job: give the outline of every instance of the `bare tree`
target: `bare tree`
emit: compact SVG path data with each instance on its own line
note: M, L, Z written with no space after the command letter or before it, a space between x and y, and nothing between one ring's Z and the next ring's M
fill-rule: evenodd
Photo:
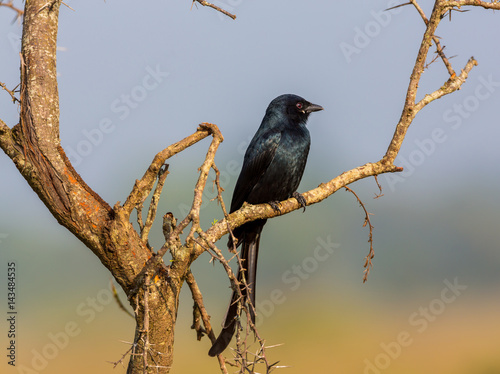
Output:
M88 186L73 167L60 144L59 131L59 102L56 72L56 46L60 0L26 0L24 11L15 8L12 1L0 5L15 10L18 17L23 17L20 90L2 87L20 107L19 123L11 128L0 119L0 146L60 224L67 228L97 256L124 291L135 313L136 326L133 344L122 360L129 356L128 373L167 373L172 365L174 333L180 291L185 281L189 285L194 301L194 326L200 339L206 333L213 342L214 336L200 290L190 269L191 264L204 252L208 252L224 266L234 290L239 290L237 279L222 252L215 244L219 239L244 223L288 213L300 208L299 203L293 198L281 202L281 213L277 213L268 204L246 205L228 216L222 197L214 157L223 138L216 124L202 123L193 134L158 152L142 177L137 180L125 202L116 204L112 207ZM400 5L413 5L425 23L426 27L411 75L402 113L384 156L378 162L370 162L346 172L303 194L307 205L319 203L343 187L351 191L348 185L363 178L401 171L394 163L409 127L420 110L433 101L460 89L477 62L472 56L457 74L445 55L435 32L441 20L466 6L500 9L500 1L463 0L459 1L436 0L429 19L415 0ZM157 207L168 172L167 159L208 137L212 139L200 168L190 212L178 222L170 212L163 216L165 243L157 253L148 244L148 235L157 212ZM416 100L419 81L427 63L429 50L433 42L449 76L440 87L420 100ZM200 226L200 210L203 192L211 169L215 172L218 197L225 218L203 232ZM237 336L238 345L236 363L242 372L253 371L254 364L263 363L267 373L277 366L267 361L262 343L253 359L248 358L243 337ZM366 208L366 223L370 230L370 251L366 258L364 281L370 271L373 254L371 236L372 228ZM152 194L146 220L142 219L143 202ZM209 6L233 18L231 14L206 1L197 1L200 5ZM221 372L227 372L225 358L218 356ZM254 333L263 342L249 319L247 333ZM132 224L133 210L137 211L138 231ZM163 258L168 251L172 258L166 266ZM179 235L184 231L188 233L183 242ZM241 309L246 311L245 303L240 304Z

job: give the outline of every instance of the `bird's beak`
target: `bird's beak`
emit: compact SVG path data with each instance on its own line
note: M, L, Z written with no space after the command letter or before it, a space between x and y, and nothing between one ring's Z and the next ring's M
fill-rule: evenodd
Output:
M310 103L305 109L305 112L308 113L324 110L324 108L322 106Z

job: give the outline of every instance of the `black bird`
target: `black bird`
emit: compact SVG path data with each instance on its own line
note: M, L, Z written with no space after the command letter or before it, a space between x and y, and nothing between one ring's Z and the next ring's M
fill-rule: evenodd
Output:
M294 196L305 209L305 201L301 194L296 192L303 174L310 146L310 137L306 124L309 114L313 112L323 110L321 106L313 104L298 96L290 94L285 94L276 98L270 103L260 126L250 143L245 153L243 166L236 184L232 199L230 213L239 210L245 201L251 204L269 203L275 210L279 210L278 202ZM244 269L238 269L238 279L241 283L243 275L249 288L241 288L241 294L255 306L255 285L260 235L266 219L249 222L234 230L233 234L237 240L237 246L242 246L240 255ZM238 306L238 293L234 292L223 323L223 328L218 338L209 351L209 356L215 356L223 352L228 345L235 331ZM233 243L230 237L228 244L229 249L233 249ZM255 316L250 306L251 319L255 322Z

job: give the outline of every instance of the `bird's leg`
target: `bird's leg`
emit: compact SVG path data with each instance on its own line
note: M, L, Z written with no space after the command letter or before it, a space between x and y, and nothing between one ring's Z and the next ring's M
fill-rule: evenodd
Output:
M305 212L306 206L306 201L302 194L298 193L299 192L294 192L292 195L298 202L303 209L304 213Z
M279 201L271 201L267 203L272 207L274 211L279 212L277 213L281 214L280 204Z

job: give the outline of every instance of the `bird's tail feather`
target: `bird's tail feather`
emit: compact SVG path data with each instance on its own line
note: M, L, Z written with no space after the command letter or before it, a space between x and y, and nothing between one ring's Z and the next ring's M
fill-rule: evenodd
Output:
M245 236L242 241L241 260L242 260L243 270L239 267L238 272L238 280L240 283L240 290L245 302L250 301L252 305L248 305L249 310L252 322L255 323L255 315L254 311L255 301L255 291L257 264L260 236L263 226L259 226L255 231L245 233ZM237 292L233 291L231 299L223 324L223 329L209 351L209 356L215 356L223 352L229 344L234 334L236 326L236 320L238 313L238 308L239 296ZM246 282L246 287L243 281L243 276Z
M245 276L246 288L243 282L242 272L240 271L238 275L238 279L243 288L242 293L252 304L249 308L252 321L255 324L255 315L254 310L255 304L257 263L258 257L261 227L259 232L255 233L250 238L243 243L242 253L243 267L244 265L243 275Z

